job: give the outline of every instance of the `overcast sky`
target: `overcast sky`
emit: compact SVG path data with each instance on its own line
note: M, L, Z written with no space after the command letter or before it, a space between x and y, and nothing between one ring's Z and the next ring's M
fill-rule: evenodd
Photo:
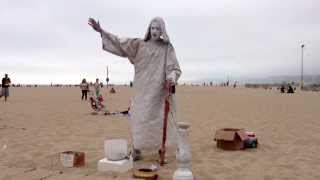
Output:
M88 26L87 21L89 17L97 18L105 29L121 37L143 37L148 24L153 17L160 16L165 20L168 34L175 49L183 73L180 82L193 81L208 79L214 80L255 78L261 78L280 75L299 75L301 66L301 43L305 43L304 54L304 70L306 74L319 74L320 64L320 0L196 0L192 1L180 0L165 0L159 1L141 0L137 1L131 0L0 0L0 76L7 72L14 83L79 83L83 77L92 82L96 78L100 78L105 82L107 64L110 68L110 80L114 83L127 83L133 79L133 67L127 59L115 56L101 50L101 37Z

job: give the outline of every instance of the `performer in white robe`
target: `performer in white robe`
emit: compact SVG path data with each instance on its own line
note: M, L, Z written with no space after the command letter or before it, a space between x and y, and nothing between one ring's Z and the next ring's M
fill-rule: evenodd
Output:
M89 25L93 27L97 32L101 33L103 49L111 53L119 56L128 58L133 65L135 70L133 86L134 88L134 96L132 99L130 111L130 122L134 149L138 149L144 154L150 154L157 153L161 147L164 115L165 98L168 95L164 87L166 83L173 85L176 83L181 74L181 71L176 56L174 48L170 42L165 28L165 24L162 18L157 17L152 20L149 25L144 39L134 38L120 38L101 28L99 23L90 17L89 21ZM174 95L171 95L169 99L171 112L169 113L167 133L167 146L174 145L176 140L176 126L175 117Z

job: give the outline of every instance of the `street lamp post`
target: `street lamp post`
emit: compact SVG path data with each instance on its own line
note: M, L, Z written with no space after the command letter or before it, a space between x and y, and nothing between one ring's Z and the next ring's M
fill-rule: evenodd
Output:
M107 84L107 89L109 85L109 70L107 65L107 76L106 80Z
M301 46L301 81L300 86L302 91L303 89L304 84L302 83L304 83L303 80L303 49L305 45L303 43Z

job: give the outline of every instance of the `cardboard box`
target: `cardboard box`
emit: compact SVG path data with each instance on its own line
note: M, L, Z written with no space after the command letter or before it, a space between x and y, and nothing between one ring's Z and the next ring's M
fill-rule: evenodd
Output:
M222 129L220 129L216 131L214 139L217 143L217 148L220 148L226 150L240 150L245 148L244 144L247 137L244 129L226 128Z
M85 154L82 152L70 151L67 151L60 153L60 160L61 164L65 167L80 167L85 165Z

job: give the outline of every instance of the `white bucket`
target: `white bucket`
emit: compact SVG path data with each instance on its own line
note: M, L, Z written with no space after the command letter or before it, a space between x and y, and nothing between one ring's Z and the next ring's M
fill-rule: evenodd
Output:
M128 154L128 145L126 140L124 139L111 139L109 140L105 140L104 143L104 147L105 155L108 160L116 161L124 159Z

